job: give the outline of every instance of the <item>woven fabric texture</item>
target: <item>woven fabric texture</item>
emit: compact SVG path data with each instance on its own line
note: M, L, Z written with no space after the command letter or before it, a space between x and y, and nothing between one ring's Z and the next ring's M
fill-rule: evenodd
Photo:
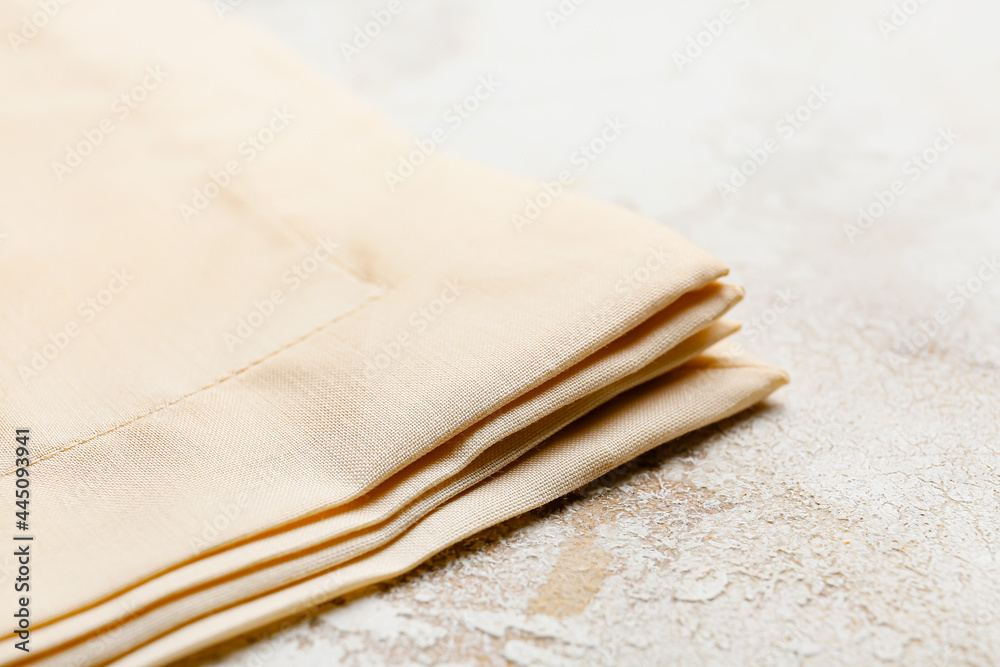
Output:
M667 229L625 210L442 154L433 154L400 183L385 176L420 146L356 97L327 81L266 36L189 0L94 0L68 6L28 43L0 52L1 206L5 213L0 320L0 423L31 430L32 652L26 655L5 641L0 661L51 665L164 664L265 623L407 570L462 538L563 495L656 445L746 408L788 381L784 372L735 354L724 340L739 325L721 318L742 297L742 289L719 281L728 271L719 260ZM23 0L0 0L0 27L13 26L35 6ZM552 204L529 222L517 215L526 201L545 191ZM13 456L1 466L12 490L17 468ZM4 596L0 612L12 615L14 599Z

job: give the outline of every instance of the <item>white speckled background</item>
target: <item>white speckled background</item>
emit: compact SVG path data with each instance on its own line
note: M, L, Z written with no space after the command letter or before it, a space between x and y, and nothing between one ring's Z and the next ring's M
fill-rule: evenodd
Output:
M990 665L1000 662L1000 282L979 267L1000 254L1000 6L993 0L714 1L586 0L552 30L546 15L560 0L403 0L401 13L349 64L340 48L384 1L244 0L232 13L278 34L419 137L443 125L447 109L474 91L478 77L493 75L501 86L447 138L442 148L541 180L569 167L577 147L596 136L606 119L620 117L629 127L576 181L579 191L633 208L678 230L728 261L749 295L735 314L752 324L738 337L747 349L790 370L794 381L765 407L661 448L583 491L449 550L411 575L352 600L336 602L305 621L264 632L196 661L199 665L810 665ZM743 186L723 201L717 184L772 137L778 148ZM726 8L734 20L681 72L674 55ZM824 86L832 95L787 139L775 124L808 100L812 86ZM906 189L861 235L846 229L897 178ZM949 128L959 137L918 178L906 163ZM917 11L885 38L878 21L891 19L894 5Z

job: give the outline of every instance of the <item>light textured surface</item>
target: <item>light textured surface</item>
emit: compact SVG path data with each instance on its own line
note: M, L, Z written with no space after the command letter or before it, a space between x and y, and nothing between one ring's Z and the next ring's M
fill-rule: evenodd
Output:
M455 547L404 579L326 608L309 620L261 634L201 664L242 665L522 664L990 665L1000 656L1000 517L998 510L1000 280L974 281L983 261L1000 255L1000 127L1000 49L993 34L1000 9L986 0L902 3L919 11L884 39L878 24L894 12L889 0L805 3L788 0L718 3L589 0L552 30L545 15L558 2L403 1L403 11L348 64L339 46L384 3L246 0L230 13L282 34L337 79L365 95L418 137L447 127L443 149L543 180L572 168L578 190L658 218L730 263L749 296L734 315L751 323L737 338L747 349L791 371L793 382L765 407L662 448L567 499ZM778 147L745 185L723 201L717 183L773 136ZM726 7L735 20L682 72L673 57ZM616 116L628 127L584 172L573 153ZM459 127L450 126L444 114L491 74L501 85ZM846 229L897 178L906 189L868 230ZM815 85L832 93L790 137L775 123L807 101ZM906 164L949 128L959 137L919 178Z

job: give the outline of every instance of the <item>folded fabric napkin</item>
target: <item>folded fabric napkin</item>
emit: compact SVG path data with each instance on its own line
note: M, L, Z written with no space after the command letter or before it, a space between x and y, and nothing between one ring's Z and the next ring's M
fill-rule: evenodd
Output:
M730 353L721 341L738 327L721 317L741 298L742 289L718 281L727 271L717 259L664 228L625 210L579 197L562 183L534 183L438 153L432 156L351 94L331 84L263 35L187 0L91 0L42 13L32 1L0 0L0 24L11 45L0 54L0 207L3 211L0 408L8 455L3 464L15 548L29 561L23 592L0 596L4 616L17 622L0 650L3 663L158 665L407 570L450 544L567 493L656 445L750 407L787 381L784 372ZM12 589L22 560L8 555L2 571Z

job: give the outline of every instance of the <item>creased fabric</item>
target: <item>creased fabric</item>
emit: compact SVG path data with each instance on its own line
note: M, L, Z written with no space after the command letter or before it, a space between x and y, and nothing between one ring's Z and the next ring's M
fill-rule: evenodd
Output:
M723 339L739 327L722 316L742 297L742 288L719 281L728 271L719 260L668 230L625 210L561 191L529 226L514 215L545 186L436 153L401 183L385 179L415 142L351 95L322 78L265 36L187 1L92 0L67 6L37 35L0 55L0 205L3 211L0 416L6 429L31 429L32 653L0 649L3 664L162 664L314 604L404 572L464 537L563 495L648 449L755 404L788 380L783 372L735 354ZM0 27L15 30L31 3L0 0ZM1 463L12 490L14 457Z

